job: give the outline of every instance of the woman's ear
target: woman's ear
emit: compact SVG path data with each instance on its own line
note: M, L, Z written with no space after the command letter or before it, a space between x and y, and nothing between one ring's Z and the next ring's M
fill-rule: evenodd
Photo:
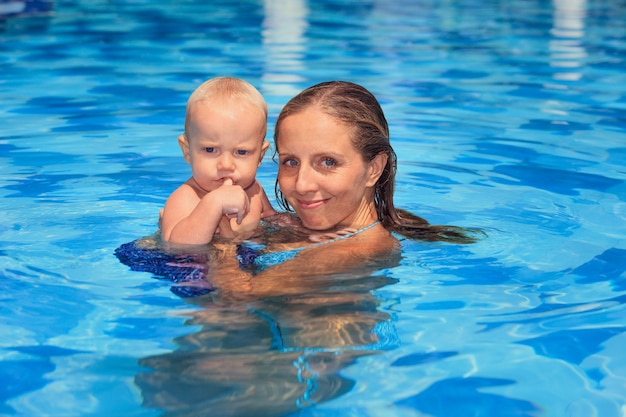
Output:
M186 134L183 134L178 136L178 143L180 147L184 157L185 161L189 164L190 164L189 142L185 135Z
M384 153L378 153L374 158L369 164L368 171L368 180L366 185L370 187L374 187L376 183L382 174L387 163L388 159L388 155Z

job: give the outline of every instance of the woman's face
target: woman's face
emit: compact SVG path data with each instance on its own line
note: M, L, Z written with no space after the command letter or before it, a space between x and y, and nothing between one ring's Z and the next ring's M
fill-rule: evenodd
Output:
M282 193L288 202L295 210L305 227L315 230L326 230L336 226L360 228L374 222L377 217L373 199L374 186L386 161L385 155L379 155L371 163L366 163L351 141L349 126L338 121L315 107L311 107L285 118L281 124L276 142L279 158L278 182Z

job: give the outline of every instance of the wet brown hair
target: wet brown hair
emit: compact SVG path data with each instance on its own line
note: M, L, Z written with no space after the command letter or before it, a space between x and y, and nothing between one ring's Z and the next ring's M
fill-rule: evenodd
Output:
M453 226L441 226L431 225L424 219L405 210L395 208L393 201L397 163L397 156L390 143L389 127L383 111L378 101L373 94L359 84L343 81L332 81L321 83L308 88L291 99L283 108L277 119L274 132L274 141L278 152L277 140L283 120L308 108L316 106L325 113L348 126L352 127L351 137L353 145L361 155L364 161L369 163L380 153L387 155L387 163L375 186L374 195L374 203L379 221L389 230L409 238L430 241L449 241L459 243L470 243L476 240L477 231ZM293 211L281 192L277 181L275 187L278 204L285 210Z

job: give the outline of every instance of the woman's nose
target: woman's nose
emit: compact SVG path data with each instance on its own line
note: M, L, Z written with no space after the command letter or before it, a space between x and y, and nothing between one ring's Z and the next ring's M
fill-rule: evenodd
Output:
M296 177L295 186L296 192L303 195L307 193L307 192L316 191L316 187L317 187L313 170L308 167L303 166L299 169Z

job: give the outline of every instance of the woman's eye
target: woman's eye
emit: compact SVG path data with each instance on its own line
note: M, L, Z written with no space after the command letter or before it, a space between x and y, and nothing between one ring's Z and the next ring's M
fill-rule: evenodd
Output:
M215 148L213 147L206 147L205 150L206 153L211 153L215 152Z
M321 161L321 165L324 167L329 168L334 167L338 164L337 163L334 159L330 158L325 158Z
M286 159L282 161L282 165L286 166L287 167L294 167L298 165L296 160L292 159Z

